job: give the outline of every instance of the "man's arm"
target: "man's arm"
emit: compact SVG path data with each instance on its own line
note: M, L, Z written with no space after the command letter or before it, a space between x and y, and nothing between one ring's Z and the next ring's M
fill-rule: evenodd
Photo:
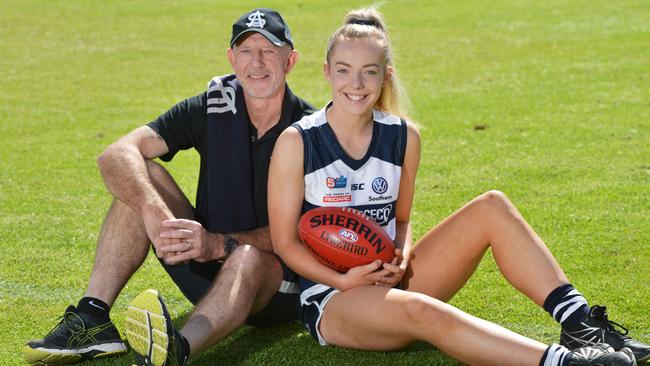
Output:
M240 245L244 245L248 244L254 246L259 250L272 253L273 251L273 247L271 243L270 231L268 226L266 226L247 231L232 233L227 234L234 238L238 241Z
M165 220L160 236L164 239L161 249L161 253L165 258L165 262L169 264L175 264L184 262L190 260L195 260L201 262L224 259L227 255L224 248L225 236L224 234L208 232L201 224L195 221L182 219ZM238 241L239 245L251 245L262 251L269 252L273 252L273 248L271 243L269 227L267 226L246 231L230 233L227 234Z
M163 221L175 218L170 210L150 180L147 169L146 160L156 158L168 152L168 147L165 141L151 128L147 126L143 126L136 129L119 139L108 147L97 159L97 164L106 186L114 197L124 202L142 215L148 235L157 250L160 240L159 236L160 226Z

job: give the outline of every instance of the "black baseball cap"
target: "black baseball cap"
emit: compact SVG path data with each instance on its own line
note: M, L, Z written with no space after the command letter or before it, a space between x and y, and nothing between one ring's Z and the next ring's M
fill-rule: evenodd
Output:
M230 45L231 48L243 35L253 32L259 33L269 40L273 44L278 47L289 44L293 50L293 42L289 28L278 12L272 9L264 8L258 8L250 11L242 16L233 24Z

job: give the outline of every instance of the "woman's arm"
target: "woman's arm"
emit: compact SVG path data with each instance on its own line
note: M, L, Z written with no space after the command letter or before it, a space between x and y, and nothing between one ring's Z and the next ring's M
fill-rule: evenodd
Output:
M395 245L398 250L396 254L396 260L389 264L384 264L384 268L389 269L392 275L382 279L378 284L392 287L400 282L407 268L413 240L410 222L410 214L413 202L415 190L415 181L420 159L420 137L419 132L415 124L407 122L407 144L404 163L403 162L398 198L396 204L396 232Z
M300 275L309 279L341 290L345 290L360 285L373 284L389 272L383 270L376 271L381 265L381 261L376 261L368 265L353 268L345 274L340 273L318 262L302 244L298 236L298 222L300 218L304 197L303 142L299 132L294 128L289 127L281 134L275 146L271 161L268 186L269 192L269 220L271 232L271 238L274 250L290 268Z

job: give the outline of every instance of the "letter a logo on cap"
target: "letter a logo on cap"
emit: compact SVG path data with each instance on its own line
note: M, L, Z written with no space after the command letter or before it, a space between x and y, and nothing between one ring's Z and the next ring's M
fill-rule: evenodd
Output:
M261 18L265 16L265 14L259 11L260 10L250 14L248 17L249 23L246 23L247 27L265 28L264 27L266 23L266 19Z

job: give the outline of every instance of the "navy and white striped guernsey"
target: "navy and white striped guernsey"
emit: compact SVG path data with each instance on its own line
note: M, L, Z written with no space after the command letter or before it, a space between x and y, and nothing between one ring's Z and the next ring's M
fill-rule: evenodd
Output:
M325 206L352 207L365 213L381 225L394 240L396 231L395 205L399 192L399 186L406 148L407 129L405 121L396 116L373 110L373 129L371 143L364 157L357 161L349 157L337 140L326 118L326 111L331 105L331 101L325 108L291 125L300 131L304 146L304 170L305 196L303 204L303 213L317 207ZM304 307L314 295L333 291L329 287L301 278L299 283L301 292L301 303Z

